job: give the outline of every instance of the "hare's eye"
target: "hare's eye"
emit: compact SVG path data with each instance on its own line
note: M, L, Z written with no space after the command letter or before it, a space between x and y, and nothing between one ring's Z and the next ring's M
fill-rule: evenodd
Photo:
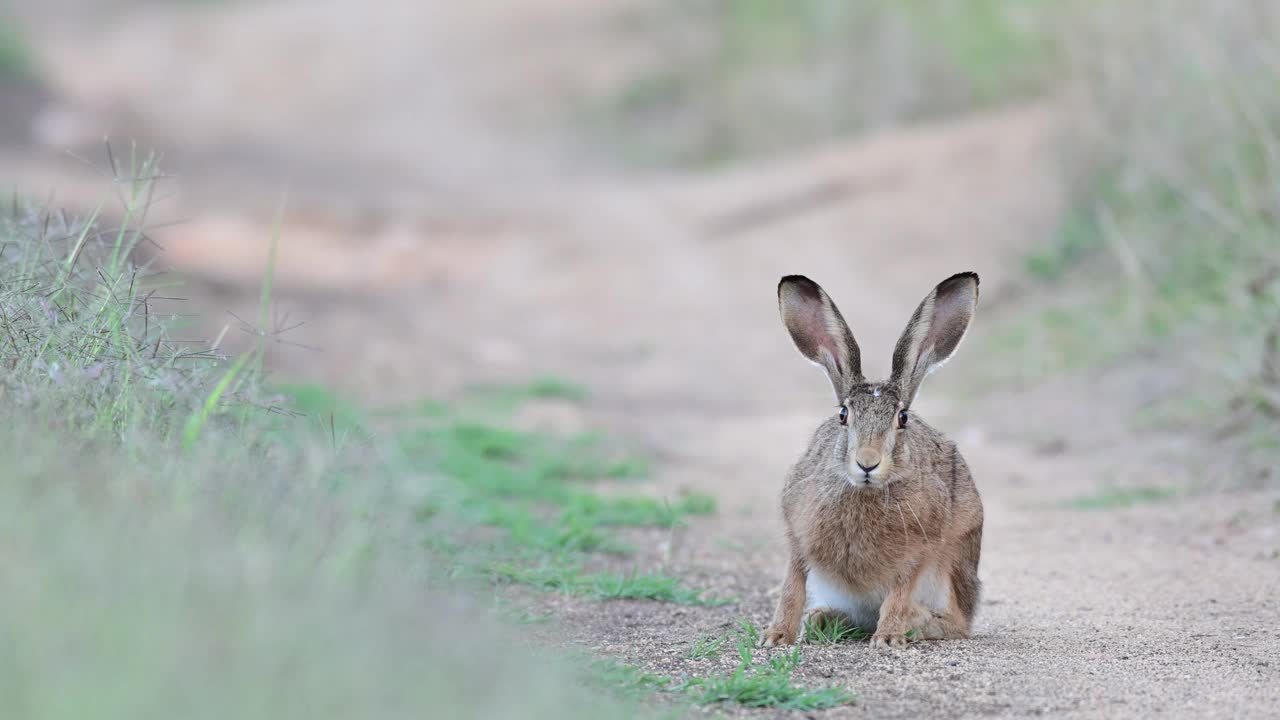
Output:
M909 418L909 414L907 410L904 409L899 411L898 418L898 428L906 428Z
M847 423L849 412L848 407L842 406L839 411L838 416L839 420L842 425L847 425Z

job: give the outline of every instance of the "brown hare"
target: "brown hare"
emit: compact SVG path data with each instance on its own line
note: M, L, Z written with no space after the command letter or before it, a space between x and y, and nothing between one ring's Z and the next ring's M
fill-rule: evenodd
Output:
M778 288L781 318L800 352L827 373L839 403L837 413L819 425L806 452L788 473L781 498L790 557L775 617L761 640L766 647L796 643L807 611L811 622L824 623L838 616L872 634L872 644L878 647L905 647L910 639L967 639L979 600L978 573L984 510L971 474L954 443L914 414L911 407L924 378L951 358L966 333L978 302L979 280L975 273L960 273L942 282L922 300L894 349L890 379L873 383L862 376L859 347L834 303L818 284L802 276L783 277Z

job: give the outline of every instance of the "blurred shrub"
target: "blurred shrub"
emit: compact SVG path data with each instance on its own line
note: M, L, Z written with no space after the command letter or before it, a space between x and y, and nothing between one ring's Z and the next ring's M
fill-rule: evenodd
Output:
M26 77L32 70L32 60L30 48L7 10L0 3L0 79L19 77Z
M1277 358L1280 328L1280 82L1280 5L1264 0L1163 0L1151 3L1095 4L1072 25L1063 45L1063 67L1080 103L1070 148L1077 182L1075 204L1057 240L1035 251L1027 265L1038 279L1061 282L1065 291L1047 314L1061 322L1030 319L1039 331L1018 330L1017 350L1037 361L1026 366L1043 374L1122 353L1162 338L1171 358L1161 366L1202 373L1188 388L1196 409L1187 411L1189 421L1203 423L1207 416L1272 435L1280 413L1280 363ZM1088 294L1071 292L1081 281L1088 287Z
M1067 5L1046 0L905 0L897 3L874 0L670 0L632 21L631 27L656 48L651 64L605 104L599 119L605 136L633 158L658 163L713 164L748 155L767 153L836 136L972 108L1041 89L1052 65L1055 24Z

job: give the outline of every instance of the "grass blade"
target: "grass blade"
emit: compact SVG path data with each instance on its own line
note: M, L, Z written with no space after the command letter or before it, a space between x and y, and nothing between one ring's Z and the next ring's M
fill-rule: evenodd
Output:
M222 377L210 393L200 408L189 417L184 429L182 445L184 451L189 450L193 447L205 425L217 406L221 398L235 381L245 366L250 356L248 353L239 357Z

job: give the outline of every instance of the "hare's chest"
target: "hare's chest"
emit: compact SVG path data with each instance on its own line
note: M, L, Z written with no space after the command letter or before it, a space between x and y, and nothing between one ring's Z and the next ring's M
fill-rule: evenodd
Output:
M824 577L857 593L879 593L885 590L899 573L905 557L902 537L889 531L877 518L846 515L842 518L822 518L812 524L802 541L809 567L819 570Z

